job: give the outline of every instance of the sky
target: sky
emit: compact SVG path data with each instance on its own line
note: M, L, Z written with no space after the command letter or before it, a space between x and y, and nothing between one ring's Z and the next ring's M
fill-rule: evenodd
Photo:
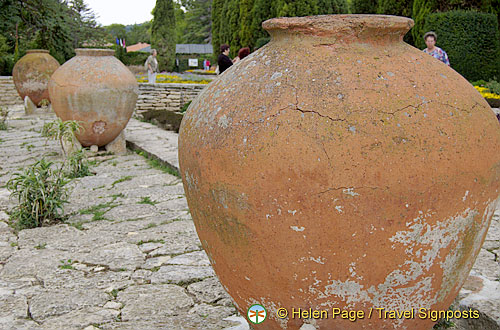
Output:
M151 13L156 3L156 0L84 0L90 9L91 8L98 17L97 21L104 26L115 23L119 24L128 25L138 23L138 24L152 19Z

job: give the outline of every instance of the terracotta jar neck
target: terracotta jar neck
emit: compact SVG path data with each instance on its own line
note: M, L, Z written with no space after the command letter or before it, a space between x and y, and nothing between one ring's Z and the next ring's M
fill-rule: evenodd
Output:
M368 43L378 45L383 45L388 43L401 42L404 36L414 24L413 20L405 17L382 15L322 15L318 16L281 18L275 18L268 20L263 23L263 28L267 30L271 36L272 41L288 40L291 38L297 38L317 44L335 44Z
M115 52L114 50L110 49L99 49L81 48L76 48L75 51L77 56L114 56Z

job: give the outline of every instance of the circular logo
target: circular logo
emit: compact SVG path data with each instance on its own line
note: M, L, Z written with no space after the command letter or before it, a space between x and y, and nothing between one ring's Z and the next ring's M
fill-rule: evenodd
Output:
M258 304L254 304L249 308L247 313L247 317L249 321L255 324L259 324L263 322L264 322L267 317L267 312L265 308L262 305Z

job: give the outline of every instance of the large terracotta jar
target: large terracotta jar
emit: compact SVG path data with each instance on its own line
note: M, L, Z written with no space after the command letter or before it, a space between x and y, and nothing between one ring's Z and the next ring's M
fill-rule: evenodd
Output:
M21 98L24 99L27 95L35 105L39 105L42 100L46 100L49 101L48 84L51 76L60 66L57 60L50 55L48 50L36 49L28 50L28 51L15 65L12 73L15 86Z
M114 55L114 51L106 49L76 49L76 56L65 63L54 73L49 84L49 91L54 111L63 121L70 120L82 121L83 131L76 137L84 147L94 145L103 146L114 140L126 126L133 113L139 92L138 85L134 75Z
M403 36L413 25L412 19L390 16L360 15L334 15L297 18L278 18L265 21L263 26L271 35L271 42L230 68L207 87L190 106L182 122L179 139L179 161L189 207L200 239L220 280L244 316L252 304L259 303L267 309L268 319L254 328L259 329L299 329L310 311L327 311L329 316L306 321L324 329L430 329L433 324L429 310L447 310L467 276L480 249L499 198L500 178L500 129L493 113L483 98L463 77L443 63L403 42ZM362 312L354 322L332 313L341 311ZM383 311L408 312L402 319Z

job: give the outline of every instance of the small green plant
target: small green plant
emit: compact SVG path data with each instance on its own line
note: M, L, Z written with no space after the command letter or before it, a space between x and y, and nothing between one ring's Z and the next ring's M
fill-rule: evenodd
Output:
M34 248L39 250L41 249L45 249L46 247L46 243L39 243L38 245L34 246Z
M116 298L118 294L118 290L116 289L112 289L114 290L111 290L109 294L114 298Z
M490 80L486 85L490 92L495 94L500 95L500 82L498 82L494 80Z
M73 265L72 267L73 261L70 259L66 260L61 260L61 265L59 265L59 268L62 269L73 269Z
M73 120L63 121L59 118L54 121L46 123L43 127L42 132L42 136L48 139L58 140L59 141L64 155L66 156L66 151L64 145L65 142L71 144L69 145L74 146L76 142L76 134L82 131L83 127L80 122Z
M145 204L154 205L158 203L159 202L157 202L153 200L151 200L149 196L147 196L140 199L142 200L137 203L140 204Z
M495 80L491 80L488 82L487 82L484 80L473 81L472 84L474 86L478 86L487 88L487 92L495 94L500 95L500 82L498 82Z
M6 122L9 111L1 107L0 108L0 130L7 130L8 128L8 126Z
M189 101L183 105L180 110L181 113L185 113L187 109L191 103L193 101Z
M91 172L88 160L84 149L80 149L75 151L70 154L66 160L65 168L66 168L65 174L69 178L76 178L88 176L95 174Z
M62 168L54 170L52 167L53 163L42 158L31 166L27 167L21 172L14 173L12 178L7 183L7 189L12 193L12 197L17 198L19 204L11 212L11 219L14 220L18 229L33 228L42 226L61 219L62 217L64 203L67 203L68 192L65 186L69 181L62 175Z
M39 106L44 107L48 107L50 105L50 101L47 99L43 99L39 102Z

